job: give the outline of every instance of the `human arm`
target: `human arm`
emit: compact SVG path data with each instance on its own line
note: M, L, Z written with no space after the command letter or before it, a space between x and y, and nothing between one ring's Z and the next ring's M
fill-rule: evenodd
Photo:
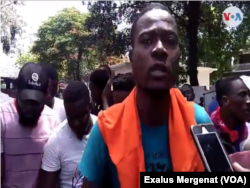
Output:
M208 114L205 109L205 108L202 107L195 103L194 102L195 115L196 123L199 124L203 124L212 123L212 122ZM197 163L197 165L195 169L196 172L204 172L204 166L200 157L198 153L195 159L195 160Z
M109 79L106 85L106 86L103 91L102 98L103 106L103 110L107 110L105 109L109 108L109 100L112 96L111 83L112 82L111 79Z
M89 136L88 141L85 147L82 158L80 162L79 167L80 170L83 177L84 175L82 188L98 188L102 187L104 180L105 173L105 168L107 163L108 153L107 148L105 144L102 136L98 126L97 122L96 122L93 127Z
M194 102L195 115L196 123L199 124L203 124L212 123L212 122L207 112L206 112L205 108L202 107L195 103Z
M56 188L58 183L58 179L60 168L61 170L60 158L55 134L52 134L50 138L44 148L44 154L42 159L42 163L39 175L38 184L38 188Z

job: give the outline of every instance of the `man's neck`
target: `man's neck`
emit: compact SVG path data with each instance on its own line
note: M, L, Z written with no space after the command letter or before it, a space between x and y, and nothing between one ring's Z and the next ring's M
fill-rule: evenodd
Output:
M54 100L55 102L54 98L53 98L50 104L46 105L53 109L54 105Z
M233 116L232 115L228 113L228 111L222 108L221 107L220 112L221 118L223 122L227 127L228 129L233 130L240 124L244 122L241 122Z
M140 119L145 125L154 126L162 126L168 119L169 107L170 101L170 97L169 93L166 93L166 95L161 97L153 97L147 93L138 88L137 90L136 97L137 108Z

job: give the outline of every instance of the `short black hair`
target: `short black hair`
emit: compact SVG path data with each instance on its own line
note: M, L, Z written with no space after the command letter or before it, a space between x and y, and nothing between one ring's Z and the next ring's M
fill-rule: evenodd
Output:
M182 88L187 87L194 93L193 87L189 84L185 84L181 86L180 90L182 90Z
M151 3L145 6L137 16L135 20L133 22L131 29L131 34L130 32L131 38L131 44L133 48L134 44L134 37L136 29L136 26L138 21L143 15L152 10L156 9L163 10L169 13L170 14L171 14L168 8L162 4L160 3ZM174 21L176 20L173 17ZM175 24L176 26L176 21Z
M113 82L113 90L116 91L132 91L135 86L135 82L134 82L132 73L126 73L124 74L119 74L114 77Z
M97 69L91 73L90 78L90 82L98 88L99 90L103 91L106 86L107 83L109 79L109 76L106 70L101 69Z
M47 74L49 78L50 79L54 81L58 81L58 74L56 70L51 64L47 63L39 63L45 71Z
M108 73L110 76L112 72L110 67L109 66L105 64L106 65L100 65L99 69L100 68L103 68L108 71Z
M67 86L63 93L63 97L64 103L73 103L78 101L82 99L84 99L88 102L90 102L90 96L88 87L85 84L85 83L78 81L69 81Z
M230 83L236 80L237 80L241 78L238 76L232 76L224 78L223 78L217 81L215 85L216 97L217 103L218 101L219 106L222 106L222 101L221 101L223 96L227 96L230 95L232 87L231 89L230 84Z

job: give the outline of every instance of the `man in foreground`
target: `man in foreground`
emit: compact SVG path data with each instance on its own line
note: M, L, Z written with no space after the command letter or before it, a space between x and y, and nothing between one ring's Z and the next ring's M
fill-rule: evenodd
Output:
M95 124L92 130L79 167L84 177L82 188L110 187L119 188L139 188L139 172L143 171L152 172L160 172L183 171L191 172L198 171L205 171L194 143L190 134L190 126L198 124L211 122L208 115L204 109L197 104L187 102L179 90L174 87L177 75L173 73L178 69L180 53L176 23L166 7L160 4L152 3L141 11L138 17L132 25L131 34L132 50L130 53L130 61L132 64L133 77L136 84L135 88L123 102L115 105L100 113L98 117L98 123Z
M44 155L42 161L41 171L40 175L39 188L79 188L82 184L82 177L77 170L78 164L80 162L85 145L87 141L87 137L94 123L96 122L97 118L96 116L90 114L90 98L89 91L87 87L84 83L77 81L71 81L63 93L64 104L67 116L67 120L64 121L56 131L52 134L44 148Z
M65 110L64 109L63 100L59 98L55 97L57 93L58 89L58 74L54 67L50 64L46 63L47 64L43 63L45 64L41 64L49 79L48 94L47 92L46 101L46 105L53 109L57 114L59 118L61 124L66 118Z
M49 79L41 66L33 63L26 63L21 69L17 81L17 94L16 98L1 105L0 109L1 131L1 171L2 169L1 178L2 178L1 185L4 188L10 188L14 187L21 188L36 188L38 175L43 155L43 148L54 128L60 124L54 111L45 105L45 98L47 94Z

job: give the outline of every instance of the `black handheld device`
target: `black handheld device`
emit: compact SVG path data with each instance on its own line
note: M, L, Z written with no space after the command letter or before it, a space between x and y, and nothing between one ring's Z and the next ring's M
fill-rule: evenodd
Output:
M233 172L233 169L231 163L218 135L217 134L213 124L203 124L199 125L191 126L191 133L199 153L204 165L209 172Z

